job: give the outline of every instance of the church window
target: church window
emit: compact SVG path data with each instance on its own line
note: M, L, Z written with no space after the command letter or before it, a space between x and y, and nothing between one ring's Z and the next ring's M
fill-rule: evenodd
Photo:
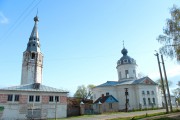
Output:
M148 90L147 92L148 96L150 94Z
M153 104L156 104L155 99L156 98L151 99L153 100Z
M148 98L148 99L148 103L150 106L151 102L150 98Z
M55 101L58 102L59 102L59 96L55 96Z
M126 78L129 78L129 74L128 70L125 70L125 74Z
M29 102L33 102L34 101L34 97L35 96L31 95L29 97Z
M31 55L31 59L35 59L35 53L32 53Z
M123 78L121 76L121 72L119 72L119 79Z
M154 91L151 91L152 95L154 95Z
M136 70L133 70L133 72L136 78Z
M19 95L15 95L14 101L19 101Z
M143 102L145 106L146 104L146 98L143 98Z
M11 94L9 95L8 96L8 101L12 101L13 99L13 95Z
M112 109L112 103L109 103L109 109Z
M35 101L38 102L40 101L40 96L36 96Z
M145 91L142 91L142 94L145 94Z
M123 63L127 63L128 61L129 60L125 59L124 58Z
M53 96L49 96L49 102L53 102L54 101Z

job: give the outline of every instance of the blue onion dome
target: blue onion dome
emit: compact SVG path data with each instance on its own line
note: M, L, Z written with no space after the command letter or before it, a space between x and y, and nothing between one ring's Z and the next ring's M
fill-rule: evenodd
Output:
M123 48L121 52L123 55L120 59L120 60L117 61L117 66L127 64L136 64L136 61L134 59L127 55L128 51L127 49Z
M121 52L123 55L127 55L128 52L127 49L123 48L121 51Z

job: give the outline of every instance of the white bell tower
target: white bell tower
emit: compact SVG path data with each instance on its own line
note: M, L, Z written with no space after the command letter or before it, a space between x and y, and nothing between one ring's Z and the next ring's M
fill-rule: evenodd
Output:
M123 48L121 52L123 55L120 59L120 60L117 61L117 68L116 66L118 75L118 81L126 80L130 80L135 79L133 80L137 79L137 65L135 60L127 55L128 52L127 49Z
M40 45L38 33L37 24L39 20L37 16L34 18L35 23L31 34L28 42L26 51L24 51L23 55L22 70L21 81L21 85L25 84L42 83L42 76L43 60L43 55L40 50Z

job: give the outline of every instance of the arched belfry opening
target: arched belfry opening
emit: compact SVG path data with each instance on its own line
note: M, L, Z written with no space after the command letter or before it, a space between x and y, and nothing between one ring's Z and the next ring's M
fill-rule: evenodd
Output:
M35 59L35 53L31 53L31 59Z

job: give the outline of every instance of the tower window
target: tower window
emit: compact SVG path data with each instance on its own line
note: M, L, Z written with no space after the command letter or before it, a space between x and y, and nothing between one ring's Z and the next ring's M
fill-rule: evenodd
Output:
M128 70L125 70L126 79L127 78L129 78L129 74Z
M35 59L35 53L32 53L31 55L31 59Z
M121 72L119 72L119 79L121 79Z
M136 78L136 70L133 70L133 72Z
M126 63L129 61L126 59L124 59L123 62Z

